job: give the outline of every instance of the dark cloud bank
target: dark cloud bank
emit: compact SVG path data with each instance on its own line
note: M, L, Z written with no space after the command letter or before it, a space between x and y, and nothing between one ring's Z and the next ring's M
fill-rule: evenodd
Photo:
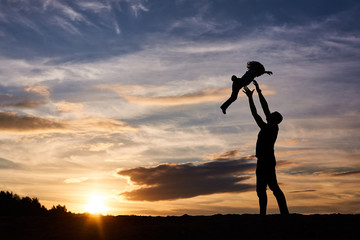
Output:
M0 130L15 131L28 131L41 130L60 129L64 129L65 127L61 122L53 119L50 119L33 116L22 116L15 114L17 113L12 113L4 112L0 111Z
M202 164L196 165L190 163L184 164L164 164L154 167L144 168L146 167L139 167L131 169L122 170L118 172L119 175L129 177L132 182L141 188L130 191L121 193L129 200L142 201L149 201L170 200L195 197L195 196L219 193L246 192L254 189L254 185L241 182L250 178L244 174L254 171L256 165L253 156L234 159L224 159L225 154L222 157L210 162Z
M21 165L12 161L2 158L0 158L0 170L3 169L21 169L22 167Z

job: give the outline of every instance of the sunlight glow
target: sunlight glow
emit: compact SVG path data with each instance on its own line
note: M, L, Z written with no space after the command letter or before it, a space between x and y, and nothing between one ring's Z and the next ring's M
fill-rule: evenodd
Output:
M90 199L88 204L84 208L86 212L93 214L105 214L108 210L108 209L105 205L105 201L104 197L97 195L93 195Z

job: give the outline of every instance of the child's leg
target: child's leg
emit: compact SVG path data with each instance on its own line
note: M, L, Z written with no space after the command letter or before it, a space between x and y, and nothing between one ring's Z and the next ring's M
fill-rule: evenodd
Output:
M232 103L235 101L236 101L238 94L239 90L235 91L233 91L229 99L224 103L222 105L220 108L221 108L224 114L226 114L226 110L231 104Z
M224 114L226 114L226 110L231 104L232 103L237 100L238 94L240 90L243 86L242 87L241 81L234 81L232 87L232 93L229 99L223 104L222 104L220 108L221 108Z

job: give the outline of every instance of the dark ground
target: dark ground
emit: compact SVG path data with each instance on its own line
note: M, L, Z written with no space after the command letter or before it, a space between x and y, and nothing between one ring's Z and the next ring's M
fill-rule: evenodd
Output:
M317 239L360 239L360 215L342 215L338 214L328 215L292 215L285 217L278 215L270 215L263 217L256 215L225 215L203 216L159 217L124 216L113 216L95 217L71 214L67 216L23 217L0 217L0 240L13 239L44 239L48 240L55 239L77 240L86 239L130 239L153 240L167 239L171 240L184 239L196 240L201 239L214 239L218 240L233 239L298 239L304 240Z

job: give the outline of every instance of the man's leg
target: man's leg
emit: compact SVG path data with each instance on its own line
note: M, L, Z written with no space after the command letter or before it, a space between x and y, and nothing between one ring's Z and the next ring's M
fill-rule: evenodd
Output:
M258 169L256 171L256 189L257 195L259 199L260 213L260 215L266 215L267 205L267 199L266 188L267 186L266 177L264 174L264 172Z
M286 199L284 194L280 188L277 182L276 176L275 169L268 173L270 174L269 178L269 184L268 182L269 187L273 192L274 196L275 196L278 203L279 209L281 214L284 215L288 215L289 213L287 206Z

